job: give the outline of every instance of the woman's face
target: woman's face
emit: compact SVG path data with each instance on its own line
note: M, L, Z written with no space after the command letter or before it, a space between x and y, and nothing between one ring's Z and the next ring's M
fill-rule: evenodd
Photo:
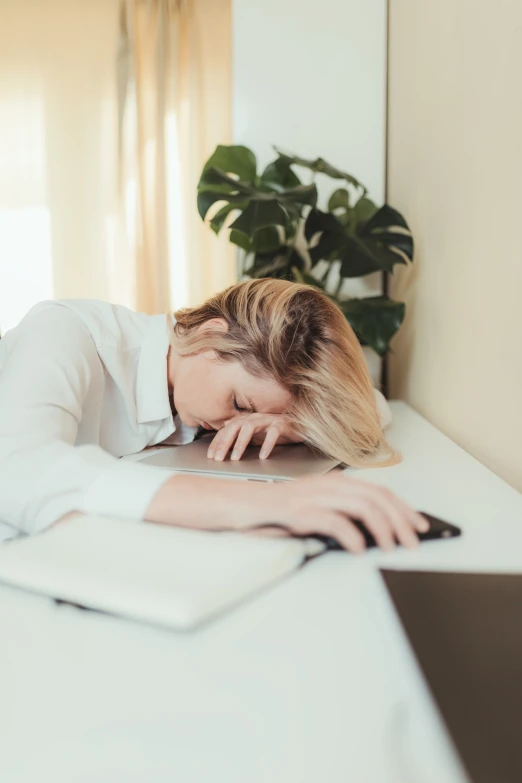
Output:
M284 412L291 402L291 394L271 378L259 378L248 373L239 361L222 362L217 359L214 351L202 351L196 355L180 356L170 348L168 362L169 389L173 391L174 405L183 423L192 427L201 425L218 430L235 417L251 412L278 414Z

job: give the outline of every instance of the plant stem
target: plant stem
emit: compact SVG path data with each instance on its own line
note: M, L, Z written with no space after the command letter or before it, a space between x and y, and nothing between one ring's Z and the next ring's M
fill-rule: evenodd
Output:
M331 269L331 264L329 261L325 272L322 276L320 280L322 284L326 285L327 279L330 273Z

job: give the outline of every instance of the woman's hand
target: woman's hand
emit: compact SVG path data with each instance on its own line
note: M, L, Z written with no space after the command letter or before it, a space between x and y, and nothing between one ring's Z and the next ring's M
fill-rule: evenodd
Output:
M429 526L428 521L387 488L365 481L350 478L340 473L314 477L274 485L271 493L272 509L262 509L260 513L270 514L263 526L253 533L270 534L270 522L286 527L290 533L304 536L317 533L335 538L345 549L360 554L366 547L364 537L351 520L359 520L375 539L378 546L385 550L394 549L396 541L408 548L415 548L418 544L417 532L425 532ZM271 528L275 535L280 534L277 528Z
M231 457L232 460L239 460L249 444L262 445L260 455L262 459L267 458L276 444L285 444L301 442L301 439L293 428L290 418L283 414L273 414L251 413L236 417L219 430L210 445L207 454L208 458L220 461L224 459L232 446L234 447Z
M411 549L418 545L417 532L428 530L428 521L386 488L336 472L322 477L309 477L289 482L250 482L181 474L174 475L158 490L145 514L145 520L202 530L227 530L255 534L261 532L280 534L280 526L291 534L305 536L317 533L333 537L347 550L358 554L365 549L364 537L351 520L360 520L383 549L393 549L396 541Z

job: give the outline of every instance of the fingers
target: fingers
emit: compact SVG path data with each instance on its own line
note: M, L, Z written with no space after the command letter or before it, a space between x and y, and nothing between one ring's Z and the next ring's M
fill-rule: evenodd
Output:
M207 453L207 457L221 462L226 456L236 438L239 431L243 425L239 422L231 422L221 429L211 442Z
M261 432L266 429L266 434L261 442L262 446L259 456L264 459L269 456L281 435L281 426L276 422L271 422L268 426L259 416L256 420L245 417L243 419L230 422L217 433L210 445L206 457L219 461L223 460L233 445L232 460L240 460L247 446L255 441L257 432L262 437Z
M247 423L242 426L237 437L231 457L232 460L240 460L246 448L249 444L255 431L255 427L251 424Z
M336 510L337 505L351 517L360 521L374 537L377 544L387 550L394 548L396 541L408 548L415 548L418 544L417 531L421 532L427 529L428 525L425 519L387 488L361 480L350 479L345 476L336 476L330 487L334 491ZM342 498L336 494L335 489L342 494Z
M337 512L320 509L313 509L313 523L307 524L302 520L299 526L299 534L310 534L317 533L331 537L338 541L343 548L355 554L359 554L365 551L366 547L364 536L348 518L342 514Z
M392 525L389 517L376 499L372 497L367 497L360 495L351 499L349 514L350 518L360 521L363 525L373 537L377 545L384 550L389 551L393 549L395 545Z
M264 414L254 413L236 417L228 422L218 432L210 444L207 454L208 458L219 460L223 460L235 442L232 459L240 459L249 443L262 444L260 455L262 459L267 458L277 443L293 443L303 440L293 428L291 420L283 414Z
M328 531L328 535L333 535L340 543L351 551L358 551L358 543L364 542L364 538L357 526L359 522L373 537L377 545L387 551L394 549L397 542L408 548L414 548L418 546L417 532L426 530L429 526L426 520L388 489L369 482L351 479L346 476L338 475L315 479L309 479L305 482L297 482L285 492L293 494L289 503L290 515L294 527L305 533L322 531L321 519L327 519L337 527L334 531ZM343 519L343 524L339 526L339 518ZM311 525L305 521L312 519Z
M276 425L272 425L268 428L264 442L260 451L260 458L265 459L269 456L277 442L280 436L280 428Z
M243 454L245 449L249 444L256 429L255 425L248 422L239 421L230 423L220 430L211 443L207 453L207 457L219 461L224 460L230 449L234 446L231 459L235 460L240 459Z
M396 539L405 546L414 548L417 544L417 538L409 523L391 503L376 491L364 488L356 496L351 498L349 513L351 518L359 520L373 537L377 545L388 552L395 547Z
M379 486L365 482L361 482L361 488L364 495L371 498L386 518L396 540L404 546L410 548L415 548L418 544L417 532L425 532L429 527L427 520L386 487Z
M378 486L369 482L362 482L373 491L377 490L378 494L394 506L406 520L410 521L411 525L419 532L424 532L429 528L429 524L424 516L416 511L397 495L387 488L382 486Z

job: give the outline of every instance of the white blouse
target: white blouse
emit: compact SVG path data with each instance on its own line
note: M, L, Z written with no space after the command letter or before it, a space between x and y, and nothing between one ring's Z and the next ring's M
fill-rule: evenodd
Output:
M18 325L0 340L0 539L42 531L66 514L73 511L142 520L153 497L170 476L166 471L118 458L139 452L146 447L165 442L178 445L192 441L198 429L186 427L179 418L172 415L167 380L167 356L169 347L168 316L136 313L124 307L100 301L79 299L42 302L31 309ZM384 397L375 391L383 425L388 424L390 413Z
M167 316L136 313L124 307L94 300L59 300L40 303L31 309L18 325L0 340L0 539L42 531L70 511L109 515L138 520L143 519L148 505L169 474L149 466L118 460L121 456L138 452L148 446L164 442L180 444L192 441L197 430L184 426L178 416L174 419L171 410L167 379L167 359L169 340Z

